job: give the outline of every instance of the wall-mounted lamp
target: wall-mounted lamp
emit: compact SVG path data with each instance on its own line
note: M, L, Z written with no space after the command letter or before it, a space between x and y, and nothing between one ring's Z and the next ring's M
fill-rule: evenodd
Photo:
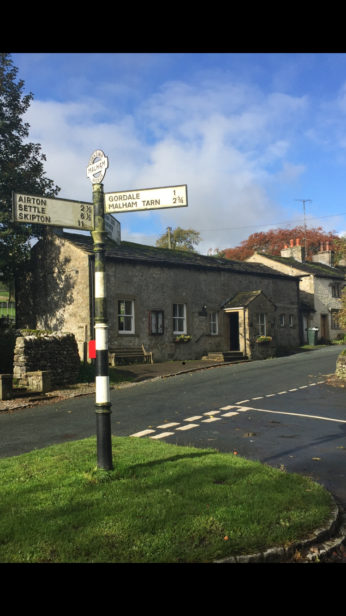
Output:
M206 317L207 315L207 306L205 305L203 305L201 309L198 314L200 315L198 316L202 316Z

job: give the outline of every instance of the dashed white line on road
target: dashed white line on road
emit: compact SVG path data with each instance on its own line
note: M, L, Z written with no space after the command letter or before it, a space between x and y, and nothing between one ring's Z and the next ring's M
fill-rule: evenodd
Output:
M202 418L202 415L198 415L200 416L196 416L190 417L184 420L185 421L193 422L194 421L198 420Z
M197 424L187 424L187 425L176 428L176 430L182 430L180 431L187 430L198 427L200 426Z
M233 408L235 408L235 405L227 405L229 406L221 407L220 406L220 411L224 411L222 410L226 411L227 409L227 411Z
M148 429L131 435L129 436L136 437L140 437L145 436L149 434L151 434L155 432L155 430Z
M202 420L203 423L209 423L214 422L220 420L220 418L216 417L210 417L207 419Z
M239 414L239 412L253 411L296 416L306 418L318 419L340 423L346 423L346 420L341 420L299 413L278 411L273 410L259 409L242 405L253 400L259 400L285 394L321 384L325 384L325 380L312 383L276 393L268 394L264 396L259 396L237 402L233 404L220 407L219 410L214 410L203 413L203 415L196 415L182 420L185 422L193 422L199 420L203 423L211 423L219 420L223 417L232 417ZM200 424L190 423L182 426L177 422L172 422L159 425L156 429L164 429L176 427L174 429L184 431L199 427ZM129 436L136 437L148 436L155 433L155 429L147 429L140 432L135 433ZM174 434L174 432L163 432L149 437L153 439L165 438ZM231 411L222 414L221 417L214 417L222 411ZM202 420L203 416L208 418Z

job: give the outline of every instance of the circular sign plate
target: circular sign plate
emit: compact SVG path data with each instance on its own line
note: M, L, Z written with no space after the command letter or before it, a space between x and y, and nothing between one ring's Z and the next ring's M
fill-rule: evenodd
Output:
M87 169L87 176L91 181L91 182L96 184L102 182L108 167L108 159L102 150L95 150L90 158Z

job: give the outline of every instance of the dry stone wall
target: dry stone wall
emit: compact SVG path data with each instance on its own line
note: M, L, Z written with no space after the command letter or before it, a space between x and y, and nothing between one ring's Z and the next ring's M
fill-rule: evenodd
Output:
M28 373L36 371L50 371L50 379L52 387L58 387L76 382L78 377L80 362L77 343L73 334L57 333L38 335L21 335L17 337L14 353L13 377L19 379L20 384L24 386L28 384Z

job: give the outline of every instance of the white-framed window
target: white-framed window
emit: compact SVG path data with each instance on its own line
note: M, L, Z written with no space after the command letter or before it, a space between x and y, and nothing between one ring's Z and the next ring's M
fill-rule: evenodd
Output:
M150 312L149 317L149 333L152 335L160 335L164 333L164 312L160 310L154 310Z
M289 326L291 329L294 325L294 316L293 314L289 314Z
M280 314L279 317L279 321L280 327L284 327L285 325L285 314Z
M267 336L267 321L266 314L264 313L259 313L258 316L258 323L259 335Z
M173 304L173 334L187 334L186 316L186 304Z
M209 330L211 335L217 335L218 333L218 313L216 312L213 312L209 313Z
M118 300L118 334L134 334L134 301L132 300L120 299L122 300Z

